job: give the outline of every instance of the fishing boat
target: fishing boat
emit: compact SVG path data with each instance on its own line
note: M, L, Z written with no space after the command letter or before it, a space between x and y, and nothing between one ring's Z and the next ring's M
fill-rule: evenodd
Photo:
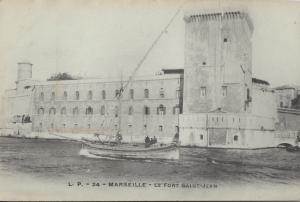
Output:
M80 154L83 155L88 155L106 158L111 158L134 159L179 159L179 149L177 143L165 144L156 144L147 146L144 144L121 143L119 144L107 143L103 143L95 142L84 140Z

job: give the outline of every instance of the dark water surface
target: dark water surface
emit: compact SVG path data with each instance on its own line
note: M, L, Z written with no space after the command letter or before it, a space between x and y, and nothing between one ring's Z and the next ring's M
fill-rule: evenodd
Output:
M78 154L82 145L75 142L56 140L28 139L17 139L0 137L0 175L4 175L25 174L38 179L50 179L53 181L91 180L102 179L150 181L190 183L247 184L255 184L259 183L276 184L300 185L300 153L290 153L283 149L276 148L272 149L252 150L235 150L215 149L193 148L181 148L180 153L181 157L180 160L156 160L152 161L130 160L116 160L89 158Z

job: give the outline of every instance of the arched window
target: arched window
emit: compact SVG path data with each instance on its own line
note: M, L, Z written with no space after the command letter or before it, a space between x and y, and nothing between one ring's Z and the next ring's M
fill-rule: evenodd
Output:
M51 100L55 100L55 92L52 92L51 95Z
M91 90L89 90L88 93L88 100L92 100L93 98L93 94Z
M49 115L55 115L56 113L56 109L53 107L52 106L49 110Z
M41 106L38 110L38 114L41 115L45 114L44 113L44 108L42 107Z
M150 113L150 107L146 106L144 106L144 113L145 115L149 115Z
M165 106L161 104L157 109L157 114L160 115L165 115L166 113L166 107Z
M39 96L39 100L42 101L44 100L44 93L42 91Z
M105 100L106 98L106 94L105 90L102 90L102 99Z
M66 100L67 100L68 95L66 91L65 90L63 96L65 101Z
M117 117L118 117L118 115L119 111L118 106L115 106L114 112L114 116Z
M132 115L133 113L133 108L134 107L130 106L128 111L128 115Z
M79 91L76 91L75 94L75 99L78 100L80 99L80 96Z
M86 114L88 115L92 115L93 113L93 108L90 106L86 108Z
M180 113L180 110L179 105L177 105L173 107L173 114L177 114L176 115Z
M144 98L149 98L149 89L144 89Z
M76 108L73 108L73 115L78 115L79 114L79 110L78 107L74 107Z
M105 115L105 106L103 104L100 109L100 113L101 115Z
M65 115L66 113L66 107L62 107L64 108L61 108L61 115Z

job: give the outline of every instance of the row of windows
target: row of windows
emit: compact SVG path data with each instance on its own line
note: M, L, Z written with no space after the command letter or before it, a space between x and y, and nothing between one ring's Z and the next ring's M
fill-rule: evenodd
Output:
M87 94L87 99L89 100L93 100L93 91L89 90ZM163 88L161 88L159 92L159 97L161 98L165 98L165 92ZM129 95L130 99L134 99L134 89L130 89L129 91ZM145 99L149 98L149 89L144 89L144 97ZM105 100L106 98L106 91L104 90L102 90L101 95L102 99ZM79 91L76 91L75 94L75 100L79 100L80 99L80 95ZM51 92L50 100L55 100L56 95L55 92ZM68 92L64 91L63 94L63 99L66 100L68 99ZM39 100L43 101L45 96L44 97L44 92L41 92L39 96ZM115 91L115 97L117 97L120 95L120 91L121 90L117 89ZM180 94L180 90L176 90L176 97L179 98Z
M165 115L167 110L166 111L166 107L163 105L159 105L157 108L157 114L161 115ZM90 106L88 106L85 110L85 114L88 115L92 115L94 111L92 107ZM179 105L175 105L173 108L173 114L179 114L180 112L180 110ZM150 114L150 107L148 106L144 106L143 110L143 114L148 115ZM49 115L55 115L56 113L56 108L52 107L50 108L49 109ZM62 115L66 115L67 114L67 110L66 107L62 107L60 111L61 116ZM72 111L74 116L79 114L79 109L78 107L74 107ZM38 114L41 115L45 114L45 109L42 107L41 106L38 110ZM105 107L103 104L100 108L100 113L101 115L105 115L106 111L105 112ZM131 105L128 109L128 115L132 115L134 113L134 109ZM118 106L115 106L114 111L115 116L117 117L118 115L118 110L119 112Z
M200 96L204 97L207 96L207 91L206 87L200 87ZM222 86L222 96L227 96L227 86Z
M164 128L164 126L162 125L158 125L158 131L162 132ZM41 121L39 124L40 129L41 128L43 127L43 123ZM51 129L54 129L54 123L51 123L50 125ZM176 133L177 132L179 131L179 127L177 126L175 126ZM72 126L75 128L79 127L78 126L78 124L76 123ZM131 123L130 125L129 123L128 128L131 129L133 125ZM63 123L62 126L64 128L66 128L67 124ZM146 124L143 127L145 131L147 129L147 125ZM87 124L87 128L91 128L91 124ZM115 129L119 128L118 127L118 125L115 125Z

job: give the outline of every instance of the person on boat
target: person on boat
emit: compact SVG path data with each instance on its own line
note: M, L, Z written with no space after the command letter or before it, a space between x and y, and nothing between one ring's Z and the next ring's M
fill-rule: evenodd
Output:
M156 144L157 143L157 139L154 135L153 140L153 144Z
M116 135L116 142L119 143L122 141L122 136L119 130Z
M145 145L146 147L150 146L151 142L150 143L150 138L147 136L146 135L145 141Z

